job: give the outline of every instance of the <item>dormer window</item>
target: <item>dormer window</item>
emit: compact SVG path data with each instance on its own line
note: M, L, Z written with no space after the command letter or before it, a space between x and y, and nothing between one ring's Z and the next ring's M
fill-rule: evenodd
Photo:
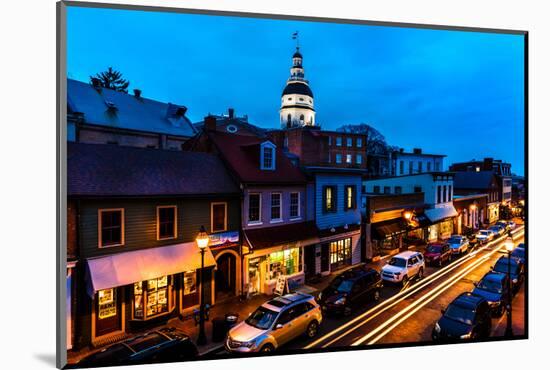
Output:
M276 162L275 154L276 146L272 143L267 141L261 144L260 162L260 166L262 170L275 170Z

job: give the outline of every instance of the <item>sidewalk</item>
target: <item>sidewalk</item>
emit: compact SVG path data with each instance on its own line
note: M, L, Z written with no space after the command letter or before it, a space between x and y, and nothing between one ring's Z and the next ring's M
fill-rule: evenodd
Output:
M525 320L525 290L523 285L517 294L512 301L512 330L514 335L525 335L525 326L524 328ZM494 326L490 337L500 337L505 335L505 331L507 323L506 312L497 322Z

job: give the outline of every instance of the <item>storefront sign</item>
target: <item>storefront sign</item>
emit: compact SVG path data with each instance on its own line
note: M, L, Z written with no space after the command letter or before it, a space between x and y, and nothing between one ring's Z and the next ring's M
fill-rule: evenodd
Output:
M288 291L288 282L285 275L280 275L277 279L277 281L274 290L274 294L281 296L282 295L285 293L285 290Z
M213 247L228 243L237 243L239 240L239 232L237 231L230 231L228 232L219 233L211 234L210 237L210 246Z

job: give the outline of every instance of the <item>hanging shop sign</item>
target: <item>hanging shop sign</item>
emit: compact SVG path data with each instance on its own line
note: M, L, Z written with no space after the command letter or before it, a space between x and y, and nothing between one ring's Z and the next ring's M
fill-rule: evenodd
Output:
M218 246L229 243L237 243L239 240L239 232L237 231L230 231L228 232L216 233L209 235L210 239L210 247L213 247Z

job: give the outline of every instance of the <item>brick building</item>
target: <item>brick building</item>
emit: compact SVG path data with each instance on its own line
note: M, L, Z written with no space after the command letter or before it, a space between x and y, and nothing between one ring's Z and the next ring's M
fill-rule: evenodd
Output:
M368 167L366 140L367 136L363 134L346 133L333 131L323 131L317 127L296 127L284 130L277 130L268 132L268 136L279 146L300 158L300 164L304 166L319 166L337 168L352 168L361 169L367 171Z

